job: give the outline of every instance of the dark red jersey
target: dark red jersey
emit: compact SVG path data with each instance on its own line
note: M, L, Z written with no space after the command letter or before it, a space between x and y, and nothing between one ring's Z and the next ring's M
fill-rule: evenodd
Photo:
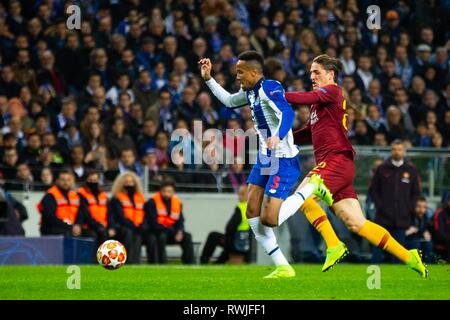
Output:
M308 92L286 92L285 97L289 103L294 104L306 105L311 104L311 111L310 118L306 126L297 132L296 134L303 137L297 137L296 141L305 141L304 137L310 137L314 148L314 153L317 164L324 161L328 155L349 151L354 158L355 152L348 138L346 102L341 88L333 84Z

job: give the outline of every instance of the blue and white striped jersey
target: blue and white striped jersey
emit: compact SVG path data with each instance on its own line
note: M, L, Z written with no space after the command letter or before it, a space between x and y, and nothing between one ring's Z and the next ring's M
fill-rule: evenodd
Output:
M250 105L252 116L257 133L260 139L260 151L263 155L270 156L272 151L267 149L267 138L276 135L280 138L280 142L275 150L275 157L283 157L290 158L294 157L299 153L298 149L294 143L292 129L295 113L287 101L284 96L284 89L280 82L273 80L261 79L252 90L246 91L242 89L234 94L230 94L224 89L212 78L205 82L216 97L226 106L232 108L236 108Z

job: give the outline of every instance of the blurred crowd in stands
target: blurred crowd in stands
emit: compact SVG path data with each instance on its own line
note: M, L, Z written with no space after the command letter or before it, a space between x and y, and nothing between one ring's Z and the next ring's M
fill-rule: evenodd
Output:
M366 27L366 7L375 1L251 0L166 0L156 1L126 0L120 1L6 0L0 2L0 177L10 190L45 190L52 185L57 170L70 166L79 182L83 180L88 168L95 168L104 173L103 179L110 184L120 172L132 171L142 178L146 166L150 171L150 179L157 182L168 176L174 177L181 191L194 181L198 186L221 185L214 191L236 191L246 180L246 164L183 164L192 154L178 154L176 162L170 153L178 141L170 140L174 129L193 130L194 122L201 121L203 130L210 128L252 130L250 108L228 110L209 93L199 76L198 59L204 57L213 58L214 78L231 92L240 89L235 77L236 56L246 50L253 49L263 54L266 60L266 76L280 81L288 92L310 90L309 67L313 58L322 52L340 58L345 66L339 80L347 95L349 134L352 144L386 146L396 139L404 139L410 146L444 148L450 145L450 108L448 3L436 1L388 1L381 5L381 30ZM73 3L81 7L81 29L68 30L66 8ZM295 128L303 126L309 118L309 106L293 106L296 111ZM193 146L192 152L204 149L205 145L188 134L182 142ZM233 148L237 140L224 138L224 148Z

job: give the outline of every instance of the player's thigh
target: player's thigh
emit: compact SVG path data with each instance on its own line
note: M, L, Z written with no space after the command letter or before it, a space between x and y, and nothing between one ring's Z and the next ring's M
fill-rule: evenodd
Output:
M279 198L272 197L268 197L266 196L261 214L261 221L264 225L269 226L277 226L278 224L278 217L280 208L284 200Z
M344 222L348 229L354 232L358 233L359 231L366 221L366 218L365 218L359 202L357 199L350 198L346 198L339 201L333 204L332 208L335 214Z
M309 181L309 177L305 177L296 189L296 191L298 191L304 187L308 182Z
M247 218L252 218L260 216L261 212L261 208L264 197L264 193L265 189L263 187L253 184L248 184L247 208L246 212Z

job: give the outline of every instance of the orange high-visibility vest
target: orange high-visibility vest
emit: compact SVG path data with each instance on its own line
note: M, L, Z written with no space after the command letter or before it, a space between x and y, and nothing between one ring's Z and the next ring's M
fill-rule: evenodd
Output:
M69 201L67 200L57 186L53 186L46 192L53 196L57 204L56 211L56 217L61 220L68 224L72 225L75 221L77 216L79 205L79 197L77 193L73 191L68 191L68 197ZM42 203L40 202L37 206L39 212L42 214Z
M88 203L88 209L93 219L101 224L105 227L107 226L107 202L108 198L105 192L99 192L98 197L98 203L95 196L88 189L84 187L80 187L77 192L86 199Z
M157 191L152 197L156 205L157 215L157 220L158 224L163 224L166 228L170 228L175 222L179 220L181 214L181 210L182 204L180 199L176 196L172 196L171 201L171 211L169 215L163 200L161 193Z
M138 226L142 225L144 218L144 204L145 202L144 195L140 193L134 193L134 206L130 200L128 194L123 192L120 192L117 197L121 204L125 217L126 218L134 223L134 225L138 227Z

